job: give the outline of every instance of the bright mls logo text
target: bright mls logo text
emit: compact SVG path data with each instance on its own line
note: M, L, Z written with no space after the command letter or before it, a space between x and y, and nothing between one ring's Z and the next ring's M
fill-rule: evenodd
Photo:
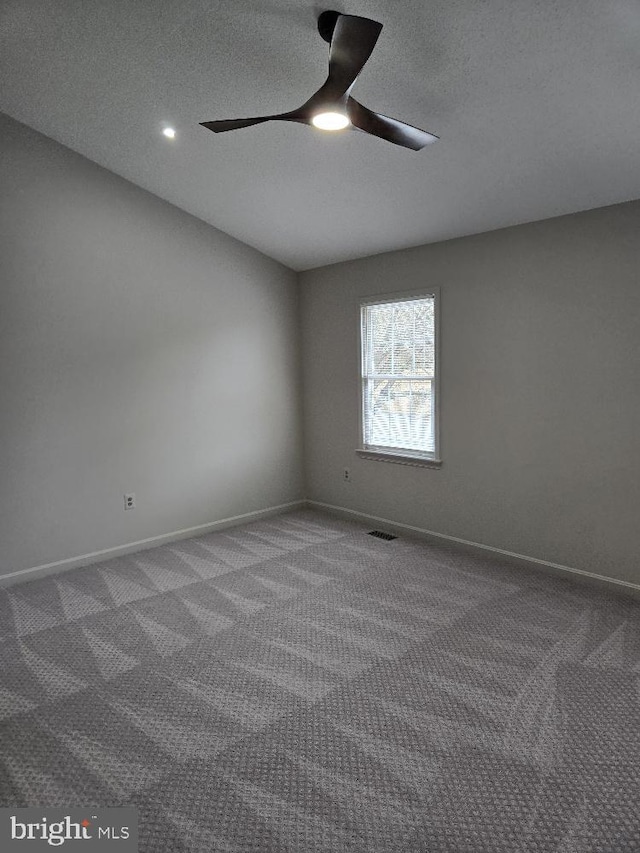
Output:
M0 845L1 852L17 849L34 851L67 845L72 850L79 848L89 853L95 849L107 851L115 848L123 853L135 853L137 849L137 810L129 807L106 809L91 807L86 810L78 808L63 809L31 808L20 809L0 809L0 823L2 827Z
M88 840L94 838L91 821L86 818L79 822L73 822L68 814L62 821L48 822L46 818L37 823L23 823L18 821L15 816L11 816L11 840L42 840L53 846L59 846L70 840ZM97 827L97 834L99 838L114 838L129 839L129 827L121 827L116 830L114 827Z

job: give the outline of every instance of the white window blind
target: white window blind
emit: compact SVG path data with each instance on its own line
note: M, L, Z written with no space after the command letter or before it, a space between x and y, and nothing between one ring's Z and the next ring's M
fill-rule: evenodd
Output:
M435 296L429 296L362 305L362 407L363 449L401 453L431 459L436 457L436 393Z

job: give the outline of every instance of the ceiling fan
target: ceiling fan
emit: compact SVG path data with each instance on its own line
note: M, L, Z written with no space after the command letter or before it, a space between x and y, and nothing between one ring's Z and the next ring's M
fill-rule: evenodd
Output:
M437 136L392 118L373 112L351 97L351 89L373 50L383 25L368 18L344 14L334 11L325 11L318 17L318 30L322 38L329 43L329 72L326 81L314 95L299 108L285 113L259 117L202 122L202 126L217 133L259 124L272 120L289 121L312 125L325 130L338 130L349 127L381 138L398 145L414 150L419 150L437 140Z

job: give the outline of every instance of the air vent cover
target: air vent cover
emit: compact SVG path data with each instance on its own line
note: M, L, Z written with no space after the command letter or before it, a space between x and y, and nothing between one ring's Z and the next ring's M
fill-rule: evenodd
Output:
M370 532L367 534L377 538L382 539L386 541L390 541L397 538L396 536L382 531L375 530Z

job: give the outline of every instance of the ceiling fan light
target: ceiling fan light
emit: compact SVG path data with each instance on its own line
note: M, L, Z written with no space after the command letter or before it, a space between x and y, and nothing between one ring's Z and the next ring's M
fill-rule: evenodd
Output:
M346 128L350 123L348 118L344 113L333 111L327 111L316 115L312 117L312 124L319 129L332 131L339 130Z

